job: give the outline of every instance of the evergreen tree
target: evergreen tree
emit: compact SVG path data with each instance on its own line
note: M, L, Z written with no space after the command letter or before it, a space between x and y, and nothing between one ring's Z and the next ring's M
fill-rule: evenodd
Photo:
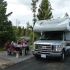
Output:
M32 0L32 4L31 2L32 7L33 17L33 28L34 26L34 25L36 21L36 7L37 9L36 4L38 1L39 0Z
M32 7L33 17L33 27L31 28L33 28L35 24L37 19L36 18L36 7L37 9L36 4L38 1L39 0L32 0L32 4L31 2ZM34 41L34 32L32 32L33 34L33 43Z
M7 6L7 2L3 0L0 0L0 46L3 46L6 41L9 40L13 40L15 36L14 35L13 29L12 26L12 22L8 20L8 17L13 13L11 12L7 14L6 13Z
M17 35L19 38L22 30L20 26L18 26Z
M33 42L33 32L31 30L30 35L30 44L34 43Z
M25 36L24 33L24 27L23 27L21 32L20 34L21 38L23 36Z
M26 32L26 36L29 36L29 26L30 28L29 22L25 23L27 24Z
M38 20L43 20L52 18L52 14L51 10L52 10L50 2L47 0L42 0L42 1L39 7L37 16Z

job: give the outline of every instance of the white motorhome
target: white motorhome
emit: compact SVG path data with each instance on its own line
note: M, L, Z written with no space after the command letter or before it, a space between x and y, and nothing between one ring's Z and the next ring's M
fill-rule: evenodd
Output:
M53 19L47 20L43 20L37 21L35 25L33 30L36 32L42 32L42 34L39 39L40 40L35 41L34 44L33 51L32 51L35 57L37 58L39 56L43 58L45 58L49 56L50 57L60 57L62 61L63 60L65 59L65 54L70 52L70 21L69 17L64 17L62 18Z

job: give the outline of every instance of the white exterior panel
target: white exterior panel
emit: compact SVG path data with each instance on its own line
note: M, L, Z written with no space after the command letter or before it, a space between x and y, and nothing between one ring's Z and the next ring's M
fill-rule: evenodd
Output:
M66 30L70 31L70 27L69 18L67 17L63 17L65 18L60 18L47 20L43 20L37 21L33 29L33 30L37 32L40 32L43 31L41 32L46 31L68 31Z

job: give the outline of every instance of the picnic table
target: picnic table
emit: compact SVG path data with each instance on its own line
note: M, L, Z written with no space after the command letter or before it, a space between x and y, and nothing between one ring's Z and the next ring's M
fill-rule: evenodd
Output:
M27 52L26 51L26 48L29 46L26 44L22 44L24 45L18 44L15 48L16 52L16 56L18 59L20 51L22 54L23 57Z
M24 56L27 52L27 51L29 48L29 42L30 38L28 37L20 37L17 41L17 43L14 43L14 46L12 51L10 50L11 53L16 53L16 57L18 58L21 52L22 56Z
M18 45L14 47L14 48L11 52L11 53L15 53L16 54L16 58L18 58L21 52L22 56L24 56L27 52L26 53L26 48L29 46L26 44L23 45L19 44ZM10 53L7 52L6 54L8 55Z

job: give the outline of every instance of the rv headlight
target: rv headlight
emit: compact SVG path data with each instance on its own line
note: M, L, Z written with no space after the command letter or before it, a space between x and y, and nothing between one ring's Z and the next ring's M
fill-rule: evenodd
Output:
M61 51L62 47L61 49L61 46L56 46L56 51Z
M61 51L62 47L61 49L61 46L57 45L57 47L55 44L53 47L52 45L52 50L57 51Z

